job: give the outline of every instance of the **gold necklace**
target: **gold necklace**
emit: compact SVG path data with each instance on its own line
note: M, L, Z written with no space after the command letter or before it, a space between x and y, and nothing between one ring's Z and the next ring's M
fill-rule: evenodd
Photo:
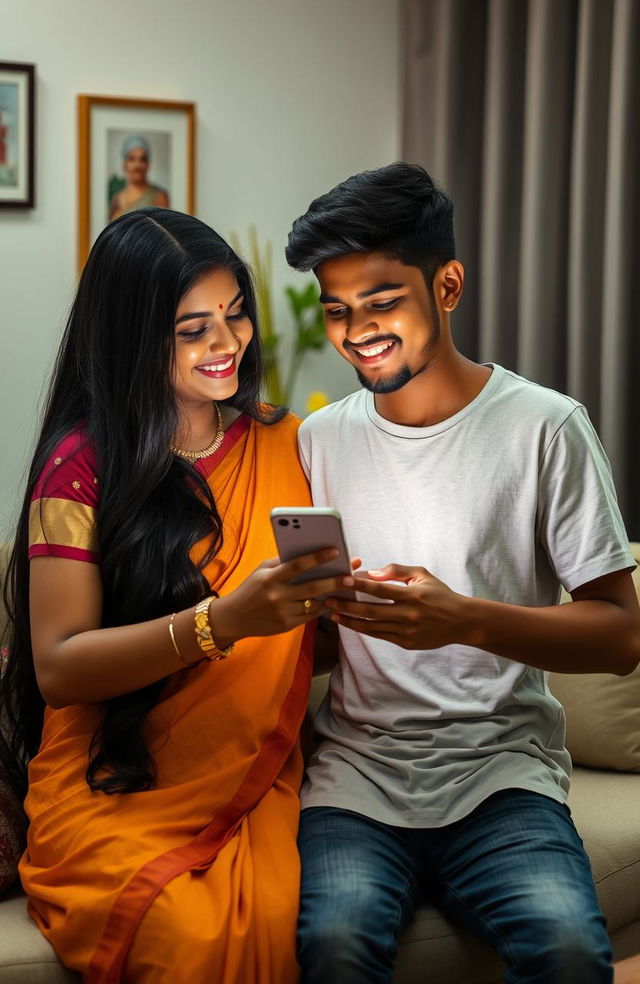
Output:
M213 454L220 446L224 438L224 431L221 412L218 404L214 402L217 415L217 428L215 437L211 444L202 450L196 451L191 451L180 449L174 446L170 448L171 452L187 459L194 460L205 458Z

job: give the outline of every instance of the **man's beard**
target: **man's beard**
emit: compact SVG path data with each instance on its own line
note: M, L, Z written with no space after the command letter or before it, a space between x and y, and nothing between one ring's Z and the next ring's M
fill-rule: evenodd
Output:
M374 382L356 368L357 377L362 387L376 394L386 394L395 392L401 389L416 376L429 369L432 360L428 360L425 365L413 373L407 363L390 376L380 378ZM439 313L432 290L428 289L429 300L432 317L432 333L425 350L425 356L437 348L440 338L441 330Z
M374 382L356 368L356 373L361 386L376 394L385 394L394 392L404 387L414 376L407 364L391 375L379 379Z

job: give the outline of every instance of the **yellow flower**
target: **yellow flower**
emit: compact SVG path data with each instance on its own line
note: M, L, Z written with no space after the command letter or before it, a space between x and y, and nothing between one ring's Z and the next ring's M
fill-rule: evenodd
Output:
M308 413L312 413L329 404L329 399L326 393L322 391L312 391L308 397L306 407Z

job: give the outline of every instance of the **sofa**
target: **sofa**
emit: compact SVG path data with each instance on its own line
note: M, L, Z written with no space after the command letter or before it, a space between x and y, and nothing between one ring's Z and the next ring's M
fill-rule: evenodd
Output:
M617 961L640 953L640 668L626 678L603 674L585 675L550 674L550 688L565 706L567 717L567 746L575 763L569 805L590 858L599 897L606 919ZM497 984L502 980L503 965L496 955L474 937L449 922L433 907L424 903L401 939L394 984ZM64 968L27 914L25 896L15 883L0 900L0 984L61 984L81 981L79 975ZM0 780L0 885L16 858L16 813ZM309 702L313 712L326 692L328 677L316 677ZM640 544L633 544L634 556L640 559ZM637 570L633 578L640 592L640 574Z

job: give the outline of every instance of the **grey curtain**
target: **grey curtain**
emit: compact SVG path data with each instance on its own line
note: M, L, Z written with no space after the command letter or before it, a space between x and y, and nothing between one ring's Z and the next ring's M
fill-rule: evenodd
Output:
M611 461L630 538L640 540L640 400L637 395L640 372L640 0L403 0L403 159L422 163L453 197L456 213L457 251L466 271L465 295L452 323L458 347L473 359L498 362L535 381L566 392L586 405Z

